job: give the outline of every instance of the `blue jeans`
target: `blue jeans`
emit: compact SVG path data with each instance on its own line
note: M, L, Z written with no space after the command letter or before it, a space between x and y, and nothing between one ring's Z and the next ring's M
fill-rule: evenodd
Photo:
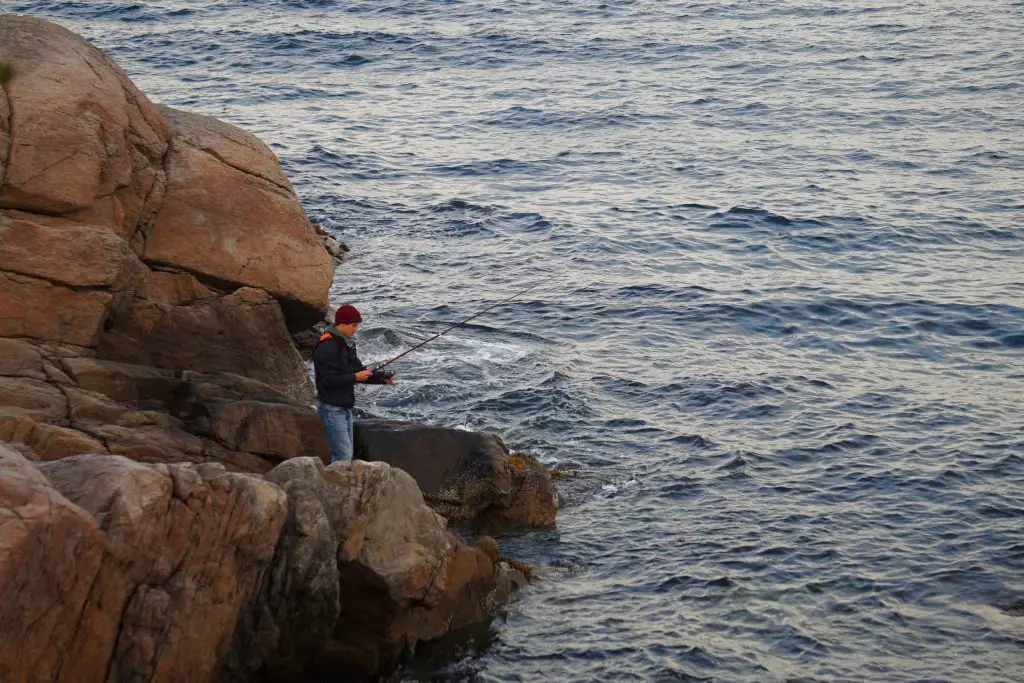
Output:
M337 406L323 403L318 404L318 414L325 430L330 446L332 457L331 462L350 462L353 458L354 445L353 436L353 420L351 410Z

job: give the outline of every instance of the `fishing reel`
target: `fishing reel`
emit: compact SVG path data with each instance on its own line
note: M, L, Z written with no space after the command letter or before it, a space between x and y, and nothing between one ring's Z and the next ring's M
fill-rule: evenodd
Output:
M386 383L393 379L395 375L394 371L386 370L382 368L374 368L369 379L369 383Z

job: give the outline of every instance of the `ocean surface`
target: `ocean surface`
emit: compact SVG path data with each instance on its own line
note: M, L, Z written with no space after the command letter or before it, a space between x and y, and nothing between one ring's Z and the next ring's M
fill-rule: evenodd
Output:
M367 321L360 333L363 360L381 359L533 283L541 286L398 362L399 385L364 390L361 405L377 415L495 431L512 447L567 470L557 530L519 531L502 539L506 552L537 567L538 581L489 627L464 634L404 670L394 680L555 681L1024 681L1024 2L989 0L588 1L584 0L260 0L4 0L2 9L54 19L103 47L153 100L215 116L255 132L277 152L311 217L353 248L337 275L331 300L356 303Z

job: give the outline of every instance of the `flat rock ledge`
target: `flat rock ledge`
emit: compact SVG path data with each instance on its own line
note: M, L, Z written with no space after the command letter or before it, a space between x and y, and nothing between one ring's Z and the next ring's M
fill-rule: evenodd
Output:
M54 681L79 683L119 681L285 681L318 672L346 681L368 680L395 666L418 642L481 619L526 581L522 575L497 558L497 544L485 540L473 548L446 529L445 521L426 505L415 483L407 474L382 462L327 466L315 458L290 459L263 476L227 472L220 464L142 464L121 456L74 456L54 462L34 463L0 444L0 612L0 679L7 683Z

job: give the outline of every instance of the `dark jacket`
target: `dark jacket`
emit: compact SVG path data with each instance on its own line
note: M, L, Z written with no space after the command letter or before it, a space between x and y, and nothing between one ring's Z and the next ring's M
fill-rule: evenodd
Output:
M355 402L354 387L356 383L355 373L366 368L357 356L356 349L348 347L342 339L336 337L334 331L328 331L322 335L313 352L313 359L318 400L323 403L351 409ZM376 380L366 383L382 383Z

